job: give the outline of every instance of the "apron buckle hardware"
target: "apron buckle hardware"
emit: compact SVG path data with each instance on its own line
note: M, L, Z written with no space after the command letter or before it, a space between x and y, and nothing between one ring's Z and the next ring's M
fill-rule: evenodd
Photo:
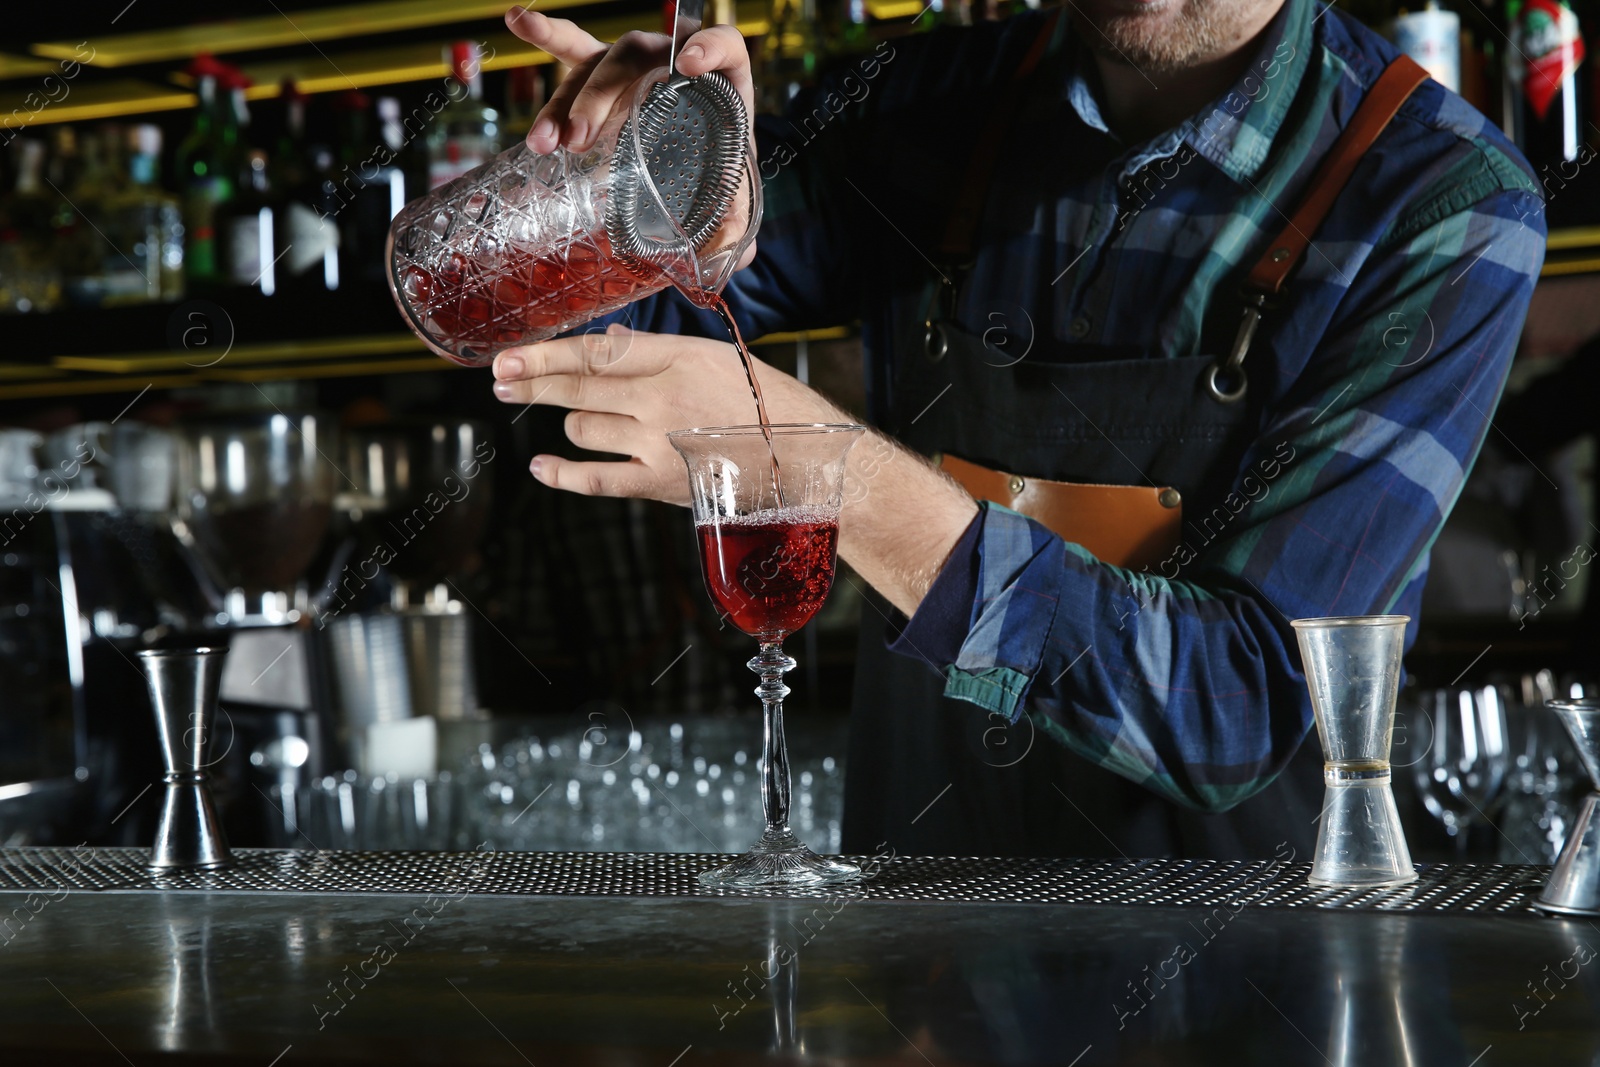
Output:
M1233 345L1226 359L1212 364L1207 374L1206 383L1211 396L1221 403L1235 403L1245 396L1248 385L1248 378L1242 366L1267 305L1267 294L1257 291L1247 290L1244 295L1245 305Z
M946 334L942 323L930 319L925 321L925 334L924 343L926 356L932 362L937 363L943 360L948 353L949 347L949 340Z

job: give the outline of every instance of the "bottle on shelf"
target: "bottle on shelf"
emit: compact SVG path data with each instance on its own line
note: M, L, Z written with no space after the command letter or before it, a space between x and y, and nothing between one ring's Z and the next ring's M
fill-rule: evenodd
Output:
M306 115L308 96L289 78L281 83L278 101L277 139L271 150L270 171L273 185L280 189L303 184L306 170L310 164L310 151L306 134Z
M103 299L102 276L103 254L108 251L103 235L103 201L108 183L105 174L101 132L96 130L79 131L65 125L53 130L54 150L49 167L49 182L57 197L54 221L53 251L62 271L64 292L69 303L78 307L97 307Z
M78 130L73 126L61 125L50 130L50 156L45 166L45 185L54 201L54 210L50 213L51 253L66 277L82 277L86 259L94 250L85 239L86 227L79 215L72 194L78 191L78 182L83 175L83 157L78 152Z
M1532 165L1544 192L1548 222L1556 227L1598 222L1596 189L1600 184L1600 170L1590 164L1596 153L1591 144L1589 76L1591 65L1577 15L1565 0L1508 0L1506 10L1508 20L1503 87L1505 131Z
M869 15L866 0L845 0L842 13L842 24L839 37L842 52L853 54L866 50L869 44Z
M325 145L311 143L307 133L309 98L300 91L286 92L284 99L284 135L278 151L281 166L274 179L280 205L278 224L276 281L280 290L289 293L313 293L337 290L340 284L340 234L336 199L326 186L333 180L333 152Z
M941 22L946 25L963 26L969 26L973 24L974 18L974 0L942 0Z
M450 46L448 54L452 80L457 84L449 92L450 100L438 114L427 138L429 165L429 189L435 189L493 158L501 150L501 129L499 112L483 102L480 48L475 42L459 41Z
M379 133L370 164L380 176L371 180L386 189L388 199L387 214L390 221L409 200L419 192L422 184L422 167L416 145L403 124L400 101L395 96L378 97L376 105Z
M12 144L16 183L4 204L3 216L0 220L0 311L21 313L50 311L60 304L62 297L61 273L54 255L53 226L56 204L44 185L46 147L43 141L31 138L17 138Z
M796 94L814 83L818 72L821 49L817 34L818 14L815 0L773 0L770 11L768 32L764 35L754 58L757 109L767 113L781 113Z
M103 270L104 300L107 305L181 300L184 294L184 234L179 201L161 187L159 170L162 145L162 130L153 124L139 124L126 129L122 143L126 146L126 181L106 199L107 237L115 249L105 257Z
M221 257L215 222L216 210L233 196L240 169L237 122L229 118L233 104L220 85L227 68L209 55L201 54L188 68L194 78L199 103L191 129L176 153L176 180L182 200L185 235L185 276L192 287L207 288L225 285L230 275L229 265Z
M335 102L339 134L336 167L323 181L323 210L338 226L340 269L344 278L382 283L385 269L384 253L390 222L407 201L407 184L400 161L405 149L405 132L401 124L399 102L390 96L378 99L379 130L375 138L370 126L371 102L363 93L353 91L342 94Z
M267 153L254 148L245 155L245 170L233 197L216 211L217 226L226 261L228 282L237 287L257 289L264 296L274 296L279 290L278 277L281 261L278 255L280 240L282 203L272 188Z
M1577 159L1584 140L1585 94L1580 91L1580 69L1586 58L1578 17L1564 0L1507 0L1506 9L1508 19L1505 90L1507 101L1505 111L1506 132L1535 165Z
M828 56L850 57L866 50L869 44L869 12L865 0L818 0L820 36Z
M504 126L509 140L526 134L547 99L545 66L526 66L513 69L509 74L507 96L507 106Z
M1414 11L1401 7L1385 28L1386 34L1401 52L1407 55L1425 69L1433 79L1452 91L1460 93L1461 87L1461 18L1456 12L1442 8L1435 0L1428 0L1422 9Z
M224 120L233 141L238 147L237 162L240 169L240 177L244 177L250 166L249 151L252 146L251 113L248 101L248 89L254 84L239 68L225 63L220 84L226 95Z

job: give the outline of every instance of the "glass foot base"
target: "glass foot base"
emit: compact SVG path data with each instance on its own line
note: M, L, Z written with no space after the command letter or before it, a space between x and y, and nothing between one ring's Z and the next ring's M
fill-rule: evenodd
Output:
M792 833L776 834L765 834L748 853L729 864L700 874L697 878L702 885L714 888L801 888L855 882L861 878L861 869L856 865L819 856L797 839Z

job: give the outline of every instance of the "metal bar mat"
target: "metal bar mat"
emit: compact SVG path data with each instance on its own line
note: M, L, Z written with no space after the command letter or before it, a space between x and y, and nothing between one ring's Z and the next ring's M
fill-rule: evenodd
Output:
M808 891L718 891L699 886L695 875L716 864L712 856L688 854L485 852L358 852L240 849L233 867L214 871L154 872L144 866L148 853L140 848L0 848L0 891L406 893L684 897L759 896L817 897L844 894L863 900L927 902L990 902L1187 907L1296 907L1491 914L1535 914L1528 904L1549 873L1545 867L1478 864L1420 866L1418 882L1398 888L1357 890L1313 888L1306 881L1311 864L1266 861L1021 859L964 857L852 857L877 873L860 886Z

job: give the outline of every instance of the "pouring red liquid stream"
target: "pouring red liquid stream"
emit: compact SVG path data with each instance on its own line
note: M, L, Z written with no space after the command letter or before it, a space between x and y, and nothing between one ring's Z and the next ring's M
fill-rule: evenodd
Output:
M771 458L773 484L779 508L785 507L780 468L775 452L770 422L768 418L759 384L753 371L752 358L734 318L724 299L719 294L707 294L708 302L694 301L702 306L708 306L717 313L728 329L746 377L749 388L757 410L758 421Z

